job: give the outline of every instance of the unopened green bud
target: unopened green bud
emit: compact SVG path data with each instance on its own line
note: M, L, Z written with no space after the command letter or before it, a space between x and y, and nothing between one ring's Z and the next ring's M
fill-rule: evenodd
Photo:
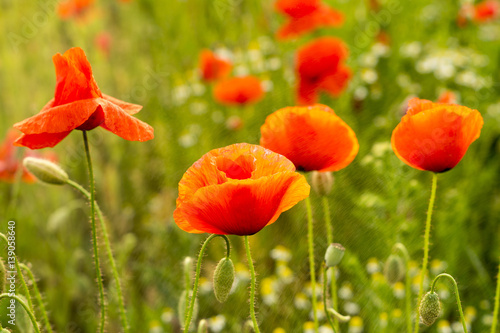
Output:
M208 322L204 319L200 320L198 327L197 333L208 333Z
M7 280L6 279L6 271L3 260L4 259L0 258L0 294L4 293L6 289L5 287L6 285Z
M402 258L397 255L390 255L387 260L384 266L384 275L388 283L393 284L403 279L405 275L405 266Z
M312 187L320 196L324 196L328 195L331 191L332 187L333 187L334 179L332 172L323 172L313 171L312 176Z
M67 183L69 179L67 174L61 167L54 163L50 161L43 159L31 157L26 157L23 161L24 167L37 178L41 181L50 184L59 185L63 185Z
M337 243L334 243L330 244L326 251L325 256L325 262L327 267L333 267L338 265L341 261L344 255L345 251L345 249L341 244Z
M232 287L234 280L235 275L233 262L228 258L221 259L216 268L214 274L213 282L214 290L215 295L218 301L222 303L226 301L228 297Z
M422 321L425 325L430 326L436 321L440 314L440 306L439 297L437 293L433 292L427 292L424 296L420 304L419 310L420 316Z

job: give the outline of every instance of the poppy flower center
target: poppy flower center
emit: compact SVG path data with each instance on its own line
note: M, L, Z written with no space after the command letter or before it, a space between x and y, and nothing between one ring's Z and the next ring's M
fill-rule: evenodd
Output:
M86 131L91 130L99 126L105 121L104 112L101 106L98 106L96 110L92 114L84 123L77 127L78 130L84 130Z
M252 174L255 168L255 158L250 155L241 155L234 160L226 157L219 157L216 161L217 169L225 173L226 177L239 180L251 178Z

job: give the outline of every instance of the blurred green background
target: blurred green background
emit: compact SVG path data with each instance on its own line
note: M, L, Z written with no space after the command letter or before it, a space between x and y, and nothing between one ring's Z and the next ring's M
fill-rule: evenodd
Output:
M145 107L135 116L155 127L155 139L144 143L128 142L98 127L89 133L96 177L97 199L106 216L124 289L128 314L134 332L178 332L177 305L183 288L182 263L185 256L196 256L205 235L185 234L172 222L178 183L187 168L209 150L238 142L258 143L265 117L277 109L295 104L294 54L298 47L318 36L339 36L352 50L348 62L354 74L347 91L337 100L322 94L321 102L333 108L356 132L361 151L351 165L335 174L334 191L328 196L334 224L334 239L346 247L347 253L339 269L340 311L358 318L341 326L343 332L404 332L404 301L397 287L390 287L381 276L381 268L396 241L404 243L416 265L421 265L424 221L430 190L431 174L412 169L398 160L390 146L390 135L404 113L404 101L411 95L435 101L446 88L457 94L460 104L478 109L486 120L480 136L456 168L439 176L430 254L432 262L431 277L445 270L458 280L462 301L473 332L489 332L500 248L500 143L500 99L499 95L500 23L456 25L460 4L456 1L380 1L378 11L372 8L374 1L349 0L323 1L345 13L345 25L336 29L322 29L292 41L278 42L273 35L285 19L274 11L273 1L229 0L133 0L127 3L113 0L98 0L80 16L64 21L56 13L57 1L0 0L0 136L4 136L13 124L35 114L54 96L55 76L51 56L77 45L85 50L101 92ZM8 218L17 221L17 254L22 261L31 263L48 308L51 323L57 332L95 332L98 316L87 202L70 188L22 183L0 183L1 233L6 231ZM310 318L305 208L303 202L281 216L278 221L250 238L259 281L258 312L262 331L306 332ZM198 319L210 317L210 332L241 332L248 317L248 272L241 238L232 236L233 260L238 264L237 285L226 304L217 303L210 288L211 273L224 252L222 241L212 242L204 262ZM233 75L252 74L262 79L268 93L258 104L241 108L220 106L212 99L211 86L199 80L198 55L205 47L228 55L234 63ZM76 131L53 149L71 178L87 187L88 179L81 136ZM462 332L451 287L444 285L438 287L443 303L441 321L424 332ZM109 300L108 332L119 332L119 322L111 272L103 258L104 280ZM319 196L313 193L317 268L327 246ZM238 116L244 124L236 130L231 125ZM102 47L103 40L109 41L109 52Z

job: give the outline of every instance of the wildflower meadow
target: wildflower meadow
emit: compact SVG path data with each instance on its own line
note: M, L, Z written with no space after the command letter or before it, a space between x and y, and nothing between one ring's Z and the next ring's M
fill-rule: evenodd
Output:
M201 333L500 333L500 0L417 1L381 0L0 0L0 285L0 333L78 332Z

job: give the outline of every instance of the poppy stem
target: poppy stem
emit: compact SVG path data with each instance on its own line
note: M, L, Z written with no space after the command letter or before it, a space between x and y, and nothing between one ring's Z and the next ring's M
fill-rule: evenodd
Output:
M191 322L193 313L193 311L197 295L200 275L203 256L205 250L210 241L216 237L221 237L225 240L226 244L226 248L227 258L229 258L230 252L230 244L229 240L226 235L211 234L204 242L201 248L199 253L198 258L196 269L195 280L194 284L191 298L188 310L185 316L186 316L183 330L188 333ZM189 293L188 289L186 292Z
M427 212L427 216L425 229L424 242L424 252L423 263L420 278L420 284L418 298L418 304L420 304L423 295L424 283L425 277L427 273L428 259L429 248L430 238L431 222L434 204L436 195L437 181L437 173L433 173L431 192L431 195ZM419 332L420 315L419 308L417 305L417 315L415 323L415 333Z
M315 271L314 250L313 221L311 203L309 195L306 200L306 205L308 221L308 242L309 258L311 281L312 297L312 301L314 324L314 330L316 333L319 331L319 327L317 313L317 306L316 283Z
M497 282L495 299L493 315L493 319L491 329L491 333L495 333L497 325L500 307L500 263L499 265L499 269L497 277Z
M8 293L4 293L0 295L0 300L4 298L12 298L16 300L23 307L30 318L31 321L34 329L35 333L40 333L40 329L37 322L35 317L29 306L18 296L16 295L12 295Z
M247 234L244 237L245 242L246 252L248 262L251 275L251 280L250 303L250 312L254 328L254 332L259 333L260 333L260 331L256 317L255 310L255 298L256 280L254 267L252 258L251 256L249 243Z
M458 288L458 286L455 279L450 275L446 273L442 273L437 276L434 279L431 286L431 293L434 292L435 286L440 277L445 277L452 281L454 288L457 304L460 315L463 328L464 332L467 333L467 327L466 323L461 304Z
M100 328L100 332L104 333L106 307L105 300L104 290L102 278L101 270L99 262L99 254L97 240L95 217L95 189L93 169L92 164L89 146L88 142L87 131L82 131L87 162L89 171L90 193L91 215L92 240L94 252L95 269L98 286L100 297L101 313Z
M124 331L125 333L129 332L130 329L127 318L124 304L124 300L117 267L115 262L108 235L107 230L102 211L99 206L97 202L95 202L95 206L100 225L102 232L108 259L110 263L113 276L115 281L115 285L117 292L119 304L120 317ZM73 187L83 194L88 200L91 200L91 196L90 193L77 183L71 180L67 180L67 184Z
M327 235L327 240L328 244L332 244L334 240L333 235L333 227L331 221L331 217L329 204L327 196L322 196L322 202L325 222ZM334 309L338 307L337 286L336 277L336 269L333 269L331 279L331 292L332 306ZM337 318L335 316L334 319L335 327L338 328L339 323ZM326 300L326 296L325 297Z
M412 331L411 305L411 297L412 299L411 290L411 277L409 273L409 264L410 258L407 250L405 246L401 243L396 243L393 248L393 252L399 252L403 255L405 262L405 299L406 313L405 313L407 328L407 333L411 333Z
M325 315L326 315L331 327L334 332L335 333L337 332L338 322L337 318L334 318L332 322L332 320L330 314L328 310L327 301L328 295L327 280L328 282L327 276L327 272L329 268L325 265L323 265L324 270L323 277L323 299ZM332 271L332 278L335 274L334 270ZM335 308L335 304L332 304L332 307Z

